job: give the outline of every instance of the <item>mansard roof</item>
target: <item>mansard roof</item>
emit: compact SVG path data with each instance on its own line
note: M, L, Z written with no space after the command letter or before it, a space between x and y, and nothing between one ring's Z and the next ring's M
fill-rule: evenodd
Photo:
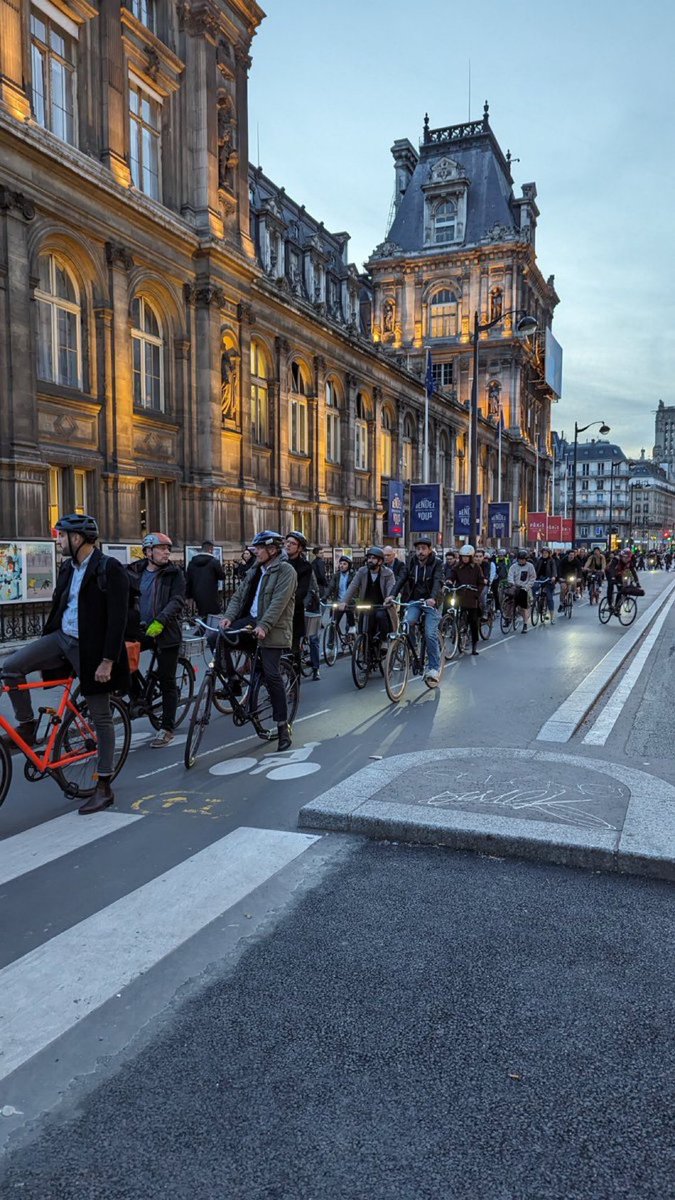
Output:
M350 235L345 232L331 233L325 228L323 222L318 221L309 214L304 207L290 198L283 187L277 185L264 174L261 168L251 166L249 170L249 185L253 210L257 215L268 211L283 230L284 237L300 249L312 248L327 261L333 271L342 276L348 274L347 249Z
M468 181L467 222L463 247L484 243L525 240L520 230L518 206L513 193L513 181L510 170L510 157L505 157L489 124L486 104L483 120L431 130L425 118L424 134L418 160L387 237L387 242L406 252L425 250L424 233L424 190L432 181L432 176L440 161L447 158L457 165L459 177L465 176Z
M577 461L600 461L611 460L617 462L627 461L626 456L619 445L596 439L582 443L578 443L577 450ZM573 453L573 444L569 442L570 453Z

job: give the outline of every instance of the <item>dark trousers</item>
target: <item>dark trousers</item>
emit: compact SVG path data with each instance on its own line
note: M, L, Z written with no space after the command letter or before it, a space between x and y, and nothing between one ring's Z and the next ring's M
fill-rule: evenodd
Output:
M157 650L156 668L162 699L162 729L173 732L175 728L175 721L179 695L176 680L177 667L180 645L164 647L156 647L155 639L144 637L141 643L142 650Z
M286 723L288 719L287 695L280 669L280 661L284 651L281 647L267 647L250 633L237 640L240 646L253 656L258 645L260 649L260 661L263 675L271 702L273 719L278 724ZM231 679L235 674L230 648L225 638L221 637L218 642L223 661L224 673ZM256 624L255 619L249 615L233 621L226 632L240 630ZM207 642L214 648L218 635L215 630L207 635Z
M466 611L472 642L472 648L476 649L479 639L480 619L481 613L478 608L467 608Z

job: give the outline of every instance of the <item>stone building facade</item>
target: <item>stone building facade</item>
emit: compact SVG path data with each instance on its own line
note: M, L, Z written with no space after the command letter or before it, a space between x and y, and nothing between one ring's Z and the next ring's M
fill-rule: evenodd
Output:
M655 462L660 464L667 472L669 479L675 480L675 406L670 405L666 406L660 398L655 415L655 441L653 449L653 458Z
M394 216L386 241L377 247L368 264L374 286L373 337L395 359L419 371L431 350L435 386L447 405L452 445L458 460L457 488L469 492L469 462L466 425L472 382L472 336L475 313L481 325L503 316L492 328L480 334L478 375L479 449L478 487L485 514L488 501L498 499L498 423L503 422L501 499L512 501L513 538L523 537L527 511L549 507L552 476L551 403L557 398L545 378L545 345L558 299L552 276L544 280L536 259L537 191L534 183L524 184L520 198L514 196L510 154L503 153L490 126L487 102L482 120L432 130L426 117L419 151L405 138L394 143L395 183ZM516 336L517 313L537 318L538 332L525 342Z
M471 192L462 244L415 252L397 267L380 247L371 261L372 276L349 263L347 233L330 233L249 161L247 96L252 37L264 15L255 0L98 0L0 0L0 538L47 536L59 511L87 509L98 515L105 540L136 541L146 528L166 528L180 545L209 537L233 550L258 527L300 528L318 542L359 546L387 535L385 498L389 479L421 480L424 413L424 348L444 346L445 364L429 409L430 478L446 489L444 541L452 539L452 491L468 487L467 316L474 302L489 306L483 283L502 281L504 310L516 299L549 321L556 294L540 277L534 260L534 197L506 200L510 230L475 234ZM505 479L521 516L532 492L533 437L548 437L548 398L540 380L536 346L521 347L507 317L499 336L482 345L481 456L484 499L495 498L496 392L510 396L505 439ZM411 298L429 307L432 280L444 278L461 293L457 335L434 338ZM415 150L397 150L397 172L414 173ZM506 180L508 171L489 129L475 135L487 143ZM460 274L442 255L463 255ZM430 162L428 128L419 161Z

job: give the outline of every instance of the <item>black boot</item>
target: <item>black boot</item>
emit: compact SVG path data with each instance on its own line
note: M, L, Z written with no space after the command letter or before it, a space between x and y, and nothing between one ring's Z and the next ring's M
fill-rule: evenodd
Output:
M19 735L30 748L35 745L37 727L38 723L36 719L20 722L15 727L16 731ZM11 753L17 753L20 748L7 733L1 739L7 750Z
M278 751L284 751L290 748L292 744L292 727L287 722L278 724Z
M87 815L101 811L111 806L114 801L114 794L111 789L110 781L110 777L101 777L98 781L96 789L94 793L77 811L82 815Z

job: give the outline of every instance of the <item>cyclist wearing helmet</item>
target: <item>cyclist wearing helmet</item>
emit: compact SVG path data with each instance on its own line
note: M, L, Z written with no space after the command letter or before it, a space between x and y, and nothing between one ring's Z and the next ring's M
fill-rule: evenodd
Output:
M440 646L438 636L438 628L441 617L440 601L442 597L444 581L443 564L434 552L431 538L420 534L414 541L416 554L401 585L402 598L409 602L405 612L407 624L411 628L420 621L423 603L425 608L424 630L428 664L424 680L428 687L435 687L440 678Z
M467 543L461 547L459 554L459 562L452 572L450 578L450 583L466 589L459 592L459 599L460 607L467 612L467 616L472 642L472 655L478 655L478 646L480 622L480 597L485 584L485 579L482 567L475 562L474 556L475 552L473 546Z
M128 684L128 667L124 640L128 609L129 582L124 567L116 559L104 557L95 545L99 532L93 516L71 514L58 519L56 527L65 560L60 570L49 615L40 638L10 655L2 665L2 677L10 687L24 683L26 674L39 670L56 678L71 672L79 677L81 690L87 702L98 740L98 780L95 793L78 809L81 814L95 813L110 806L114 799L110 785L115 749L115 735L109 700L111 690L126 691ZM29 745L34 745L36 728L29 691L9 691L21 735ZM105 587L99 584L99 571L105 573ZM15 742L8 741L8 749L15 748Z
M607 600L611 607L614 601L614 593L616 589L616 606L620 601L623 587L632 584L639 587L639 580L633 562L633 556L631 550L627 548L622 550L619 554L613 557L607 569L608 586L607 591Z
M531 588L536 579L536 574L534 566L528 559L528 555L526 549L518 549L516 557L516 561L510 568L507 579L510 586L515 589L514 600L514 611L518 609L522 612L524 621L522 633L527 632L527 624L531 599Z
M344 603L347 607L356 601L373 606L368 616L367 632L369 637L377 636L384 641L392 629L391 623L383 606L386 600L395 595L396 583L393 571L384 565L384 552L381 547L373 546L366 550L366 564L358 569L347 591Z
M166 748L173 742L178 695L176 673L182 635L181 626L186 594L186 580L182 569L170 561L171 539L164 533L154 532L146 535L142 543L145 559L132 563L128 569L132 588L138 594L140 627L139 638L143 650L156 648L158 678L162 699L162 727L149 744L151 748Z
M292 730L288 722L287 696L279 667L281 656L291 648L293 636L293 617L298 577L293 567L282 555L285 540L280 533L266 530L256 535L250 546L257 560L256 567L249 571L230 600L221 624L222 629L241 629L252 625L254 636L260 647L262 669L272 705L273 716L278 728L278 749L283 752L292 746ZM230 679L235 676L230 652L224 646L224 653Z
M558 611L562 612L567 591L570 587L575 591L580 581L581 575L581 564L575 549L571 548L562 558L559 563L560 595L560 599Z
M556 565L552 557L549 547L542 545L539 558L536 560L535 567L536 580L543 589L546 595L547 604L551 623L555 621L553 593L557 577Z
M338 560L338 569L334 573L330 582L327 595L328 601L336 601L344 603L348 589L354 577L353 563L350 557L346 555L341 555ZM353 610L347 610L346 615L347 632L353 629L355 623Z
M305 633L305 609L318 612L320 604L319 588L312 566L306 558L308 543L302 532L294 530L287 535L285 541L286 554L297 575L293 628L293 654L298 660L300 652L300 643ZM318 634L309 638L310 657L313 681L319 681L320 654Z

